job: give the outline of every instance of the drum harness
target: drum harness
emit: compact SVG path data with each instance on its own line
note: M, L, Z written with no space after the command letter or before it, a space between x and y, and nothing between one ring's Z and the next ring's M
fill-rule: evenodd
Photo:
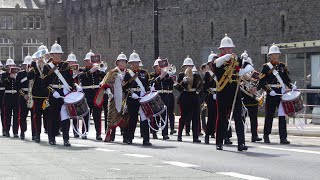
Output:
M84 133L81 133L78 128L73 125L75 124L72 124L73 129L78 135L82 137L83 136L87 136L89 133L89 128L87 131L85 120L84 122L84 117L80 116L78 117L77 118L77 124L79 124L79 120L82 119L84 129ZM58 69L55 69L54 71L57 76L60 80L66 89L70 92L71 92L71 90L68 84L65 79L62 75ZM54 64L51 62L47 64L53 69L54 68ZM89 121L87 122L91 123L89 122L90 120L90 115L89 117ZM60 97L63 98L67 98L65 97Z
M157 127L159 127L159 129L158 130L154 129L150 123L151 121L148 116L147 118L141 107L140 105L139 110L140 116L142 120L142 121L147 119L149 127L153 130L157 132L160 131L162 131L165 127L167 123L167 108L165 105L165 111L166 113L164 121L160 113L160 115L153 115L154 119L155 118L158 116L160 117L160 124L156 121L155 120ZM146 92L146 91L142 83L138 77L136 77L135 80L137 84L140 87L141 93L142 91L144 95ZM129 74L133 77L134 76L134 72L132 70L128 70ZM163 126L162 124L163 122ZM153 85L154 87L154 84Z

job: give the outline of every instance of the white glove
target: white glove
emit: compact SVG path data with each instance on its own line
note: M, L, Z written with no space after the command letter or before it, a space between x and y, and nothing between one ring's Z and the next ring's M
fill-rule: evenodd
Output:
M240 70L238 75L241 77L245 74L250 72L254 70L254 68L250 65L246 65L246 67L245 68Z
M112 93L110 88L107 88L106 91L107 94L109 99L112 99L114 97Z
M94 66L90 69L90 73L92 73L98 70L100 68L96 66Z
M271 97L272 96L276 96L277 95L275 91L273 90L269 93Z
M132 93L131 97L134 99L139 99L140 98L136 93Z
M225 55L220 57L215 60L216 66L217 68L218 66L218 68L222 66L225 62L230 60L232 56L232 54L227 54Z
M188 77L185 76L183 79L183 82L187 82Z
M213 99L216 100L217 99L216 94L213 94Z
M151 92L156 91L154 86L153 85L150 89Z
M143 97L145 94L145 92L141 91L140 93L140 97Z
M293 84L292 86L292 90L297 90L297 86Z
M76 89L78 92L82 92L83 91L82 87L78 85L77 87L76 85Z
M53 93L53 97L57 99L61 98L60 94L56 91Z

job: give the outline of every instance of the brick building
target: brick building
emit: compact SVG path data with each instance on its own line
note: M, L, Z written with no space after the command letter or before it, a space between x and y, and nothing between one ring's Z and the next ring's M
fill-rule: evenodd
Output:
M42 43L46 43L45 34L45 30L46 26L43 7L44 7L44 0L0 0L0 59L3 63L10 57L14 59L18 64L21 63L23 59L28 53L33 54Z

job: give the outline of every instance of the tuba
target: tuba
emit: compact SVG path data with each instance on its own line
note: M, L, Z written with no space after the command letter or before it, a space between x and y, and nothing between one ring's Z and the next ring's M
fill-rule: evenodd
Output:
M184 73L185 73L185 76L188 77L187 84L188 82L188 90L192 89L193 81L193 75L192 68L187 68Z

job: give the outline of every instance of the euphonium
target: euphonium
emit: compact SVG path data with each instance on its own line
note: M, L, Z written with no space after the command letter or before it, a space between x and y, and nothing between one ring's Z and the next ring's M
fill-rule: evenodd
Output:
M192 89L193 81L193 75L192 68L187 68L185 71L185 76L188 77L187 84L188 82L188 90Z

